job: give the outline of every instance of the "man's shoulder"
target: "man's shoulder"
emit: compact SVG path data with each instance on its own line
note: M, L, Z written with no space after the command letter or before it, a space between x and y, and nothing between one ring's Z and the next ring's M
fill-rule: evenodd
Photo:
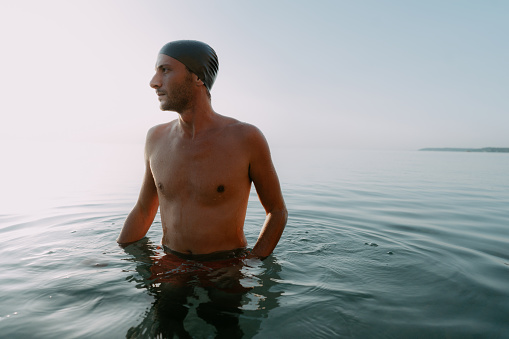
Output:
M249 123L244 122L233 119L231 123L227 127L227 134L231 138L233 138L232 142L238 147L242 149L252 155L268 151L268 144L266 138L258 127Z
M258 137L263 136L262 132L254 125L234 119L235 118L230 118L229 122L226 127L228 130L228 132L242 138L249 139L254 137Z
M150 154L156 146L162 142L166 136L168 136L177 121L175 120L168 123L161 124L151 127L148 131L146 137L145 148L146 154Z
M151 140L158 139L163 136L168 134L172 129L176 123L177 121L178 120L174 120L170 122L157 125L150 128L147 133L147 140Z

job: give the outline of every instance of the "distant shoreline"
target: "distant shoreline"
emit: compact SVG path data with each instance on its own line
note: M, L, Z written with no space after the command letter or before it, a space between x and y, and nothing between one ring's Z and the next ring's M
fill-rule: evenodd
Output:
M505 153L509 153L509 148L500 148L490 147L486 147L484 148L477 148L479 149L471 148L427 148L419 149L419 151L436 151L455 152L484 152Z

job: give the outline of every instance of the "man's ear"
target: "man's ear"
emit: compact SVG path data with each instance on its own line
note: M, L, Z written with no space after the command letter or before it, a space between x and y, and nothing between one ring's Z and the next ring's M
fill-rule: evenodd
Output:
M199 78L196 74L193 74L194 78L193 79L196 85L199 86L204 85L203 81L200 79Z

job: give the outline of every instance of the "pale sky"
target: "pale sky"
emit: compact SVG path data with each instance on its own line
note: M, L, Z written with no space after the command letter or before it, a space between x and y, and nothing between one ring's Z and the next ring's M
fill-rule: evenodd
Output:
M143 143L148 127L175 119L177 113L160 111L156 95L149 85L158 51L165 42L181 39L194 39L209 43L217 52L220 64L218 76L212 91L213 108L218 112L259 126L273 147L312 147L346 149L382 149L409 150L427 147L509 147L509 1L405 1L204 1L2 1L0 13L1 63L0 142L22 141L28 143L41 141Z

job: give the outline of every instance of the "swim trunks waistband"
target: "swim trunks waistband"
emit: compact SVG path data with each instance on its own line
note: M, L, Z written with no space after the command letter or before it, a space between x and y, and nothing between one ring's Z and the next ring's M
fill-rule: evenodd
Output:
M245 248L240 248L232 250L224 251L219 251L206 254L187 254L175 251L164 245L163 244L163 248L166 253L172 254L182 259L188 260L201 261L213 261L229 259L238 258L242 257L248 254L248 250Z

